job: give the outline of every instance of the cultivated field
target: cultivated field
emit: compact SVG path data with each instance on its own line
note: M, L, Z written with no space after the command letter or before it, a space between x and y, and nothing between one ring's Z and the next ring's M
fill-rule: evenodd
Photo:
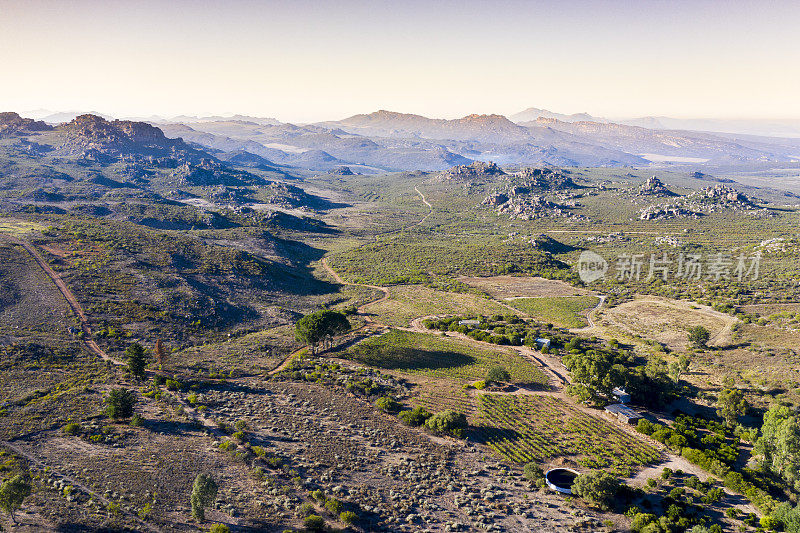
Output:
M604 468L624 476L630 475L632 469L657 460L661 455L653 447L615 426L615 422L610 422L587 414L567 404L563 400L550 396L521 395L505 396L493 394L485 394L478 397L480 413L477 417L476 430L479 440L485 443L503 458L522 464L532 461L547 463L559 458L559 464L570 463L586 468Z

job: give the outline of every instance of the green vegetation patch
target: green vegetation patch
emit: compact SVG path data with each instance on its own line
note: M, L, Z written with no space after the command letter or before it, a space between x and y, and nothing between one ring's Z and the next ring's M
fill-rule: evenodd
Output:
M345 353L346 357L364 364L381 368L426 375L431 377L470 381L484 378L491 366L502 365L511 373L512 381L519 383L547 383L547 378L538 368L515 353L508 351L492 350L474 347L463 341L426 334L396 330L392 330L386 334L369 339L352 347Z
M21 220L4 218L0 218L0 233L5 233L13 235L23 235L35 231L42 231L46 229L46 226L33 222Z
M587 323L583 315L585 311L596 306L599 299L594 296L547 297L509 299L508 304L533 317L545 322L549 322L561 327L575 328L584 327Z

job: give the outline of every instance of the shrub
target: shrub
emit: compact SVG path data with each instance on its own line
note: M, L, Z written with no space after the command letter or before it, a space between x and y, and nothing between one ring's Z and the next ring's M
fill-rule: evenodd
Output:
M588 473L579 475L575 480L572 487L572 492L589 503L594 505L603 510L610 510L620 486L619 480L610 474L601 470L596 470Z
M69 423L62 427L62 432L68 435L72 435L72 436L76 435L80 433L82 429L81 425L77 423Z
M636 430L640 433L647 435L651 435L656 431L656 427L653 423L643 418L637 422Z
M484 390L487 384L485 380L479 380L473 384L474 388L478 390Z
M343 505L342 502L334 498L326 500L324 507L329 511L335 516L341 514Z
M315 515L310 515L305 518L304 522L304 526L311 531L323 531L325 524L324 520L321 516Z
M327 499L325 493L321 490L318 489L311 492L311 497L315 500L320 503L325 503L326 499Z
M378 399L375 403L375 405L378 409L387 413L393 413L399 411L402 407L400 403L393 398L388 396L385 396Z
M230 533L230 528L226 525L217 523L212 525L209 530L209 533Z
M539 480L544 478L544 473L541 467L540 467L534 462L530 462L525 464L523 471L524 476L528 481L535 482Z
M14 517L14 513L22 504L25 499L30 495L32 490L30 482L20 474L18 474L3 482L0 486L0 509L10 515L11 519L15 522Z
M414 427L423 425L432 415L432 414L422 407L415 407L414 409L402 411L398 414L398 418L407 425Z
M449 433L460 437L462 432L467 426L466 416L462 413L450 410L446 410L432 416L426 420L425 425L428 429L437 433Z
M135 427L141 427L144 423L144 418L136 412L131 418L130 422L130 426Z
M343 511L339 516L339 520L343 523L347 525L353 524L358 519L357 514L351 511Z
M116 420L127 418L133 414L133 410L137 400L133 392L124 388L118 388L110 390L105 400L106 406L105 412L108 416Z
M494 366L489 369L485 382L489 383L496 382L508 382L511 380L511 376L509 372L504 367L500 366Z
M304 503L299 507L297 512L300 517L306 517L312 514L314 510L314 506L310 503L306 502L307 503Z
M176 380L172 379L167 379L165 383L166 388L171 391L177 391L181 389L182 387L181 383Z

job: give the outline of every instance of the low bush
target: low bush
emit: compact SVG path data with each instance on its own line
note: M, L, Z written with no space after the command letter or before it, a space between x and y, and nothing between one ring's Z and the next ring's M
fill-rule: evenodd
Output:
M82 429L81 425L77 423L69 423L62 427L62 432L65 434L74 436L80 433Z
M405 424L413 427L417 427L422 425L433 415L422 407L416 407L411 410L402 411L398 414L398 418Z
M321 531L325 528L325 523L324 519L320 516L316 515L310 515L305 518L304 522L304 526L310 531Z

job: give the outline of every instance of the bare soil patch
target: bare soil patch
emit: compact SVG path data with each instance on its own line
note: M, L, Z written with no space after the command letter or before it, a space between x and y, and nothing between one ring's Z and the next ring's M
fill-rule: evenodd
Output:
M698 305L690 302L647 296L630 301L602 312L602 321L619 328L633 335L639 335L662 343L675 350L688 348L688 329L699 325L708 329L711 334L710 345L723 346L730 342L732 325L738 322L736 318L714 310L707 306Z

